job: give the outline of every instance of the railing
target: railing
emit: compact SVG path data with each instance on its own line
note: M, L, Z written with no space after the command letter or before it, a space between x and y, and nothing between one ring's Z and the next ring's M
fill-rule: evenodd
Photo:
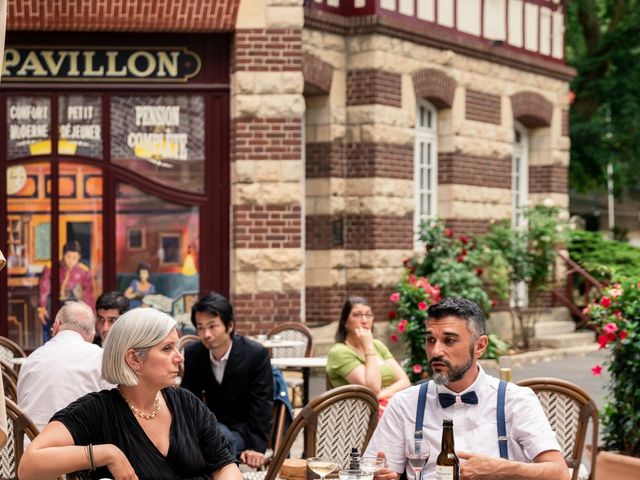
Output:
M562 260L566 268L564 283L564 288L557 289L552 292L553 298L568 308L574 318L577 322L576 328L595 328L590 319L587 315L583 313L583 308L599 297L604 285L592 276L575 262L561 253L557 253L558 257Z
M373 15L392 17L399 21L431 28L448 30L453 34L482 41L488 44L500 45L538 55L551 60L564 61L564 6L562 0L305 0L305 6L347 17Z

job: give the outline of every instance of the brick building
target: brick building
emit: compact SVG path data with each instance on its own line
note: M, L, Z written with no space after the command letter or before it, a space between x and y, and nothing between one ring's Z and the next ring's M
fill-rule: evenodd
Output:
M2 77L0 111L6 135L0 142L7 190L0 203L8 235L0 244L10 263L0 279L9 295L2 295L0 331L30 349L42 342L37 308L56 313L59 299L87 298L88 292L67 282L63 245L79 242L83 268L91 272L93 295L116 288L185 320L199 292L215 289L231 296L242 331L264 331L277 322L296 320L319 322L335 320L346 293L361 293L372 299L381 313L400 272L403 258L418 247L414 234L420 221L437 215L458 232L483 232L491 219L509 218L518 223L518 206L551 198L557 205L568 206L568 82L574 72L564 64L564 3L560 0L315 0L303 3L298 0L119 0L9 1L6 49ZM153 291L146 289L138 271L147 264ZM50 283L43 288L41 275L50 268Z

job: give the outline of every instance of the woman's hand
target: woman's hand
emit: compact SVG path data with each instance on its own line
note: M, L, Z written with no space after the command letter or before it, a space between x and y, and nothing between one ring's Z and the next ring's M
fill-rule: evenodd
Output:
M375 354L375 350L373 346L373 335L371 329L366 328L362 327L358 327L354 329L355 336L357 340L360 344L365 354L371 353Z
M125 455L119 448L111 444L103 445L94 446L94 450L96 451L100 450L100 455L105 455L107 460L105 464L113 476L115 480L139 480L133 468Z

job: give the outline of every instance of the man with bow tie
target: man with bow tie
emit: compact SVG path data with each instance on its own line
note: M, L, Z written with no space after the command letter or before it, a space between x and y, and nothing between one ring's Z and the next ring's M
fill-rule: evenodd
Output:
M536 396L531 389L504 382L485 373L478 362L488 345L484 314L475 303L464 299L446 298L428 309L426 340L426 352L433 376L428 383L411 387L396 394L387 407L368 445L365 456L385 456L388 466L376 474L376 480L396 480L405 469L408 480L415 480L415 474L411 468L406 468L406 444L414 439L418 431L429 442L430 456L421 477L427 479L435 478L435 462L441 449L442 419L453 419L456 452L461 461L460 480L569 479L569 473L554 433Z

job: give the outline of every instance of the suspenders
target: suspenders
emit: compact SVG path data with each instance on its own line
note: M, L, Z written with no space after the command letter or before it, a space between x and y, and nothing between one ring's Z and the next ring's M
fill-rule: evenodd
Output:
M497 416L497 428L500 457L504 459L509 459L508 453L506 429L505 406L505 397L507 382L501 380L498 388L497 407L496 418ZM415 424L415 429L414 438L422 438L422 433L427 394L429 381L420 384Z

